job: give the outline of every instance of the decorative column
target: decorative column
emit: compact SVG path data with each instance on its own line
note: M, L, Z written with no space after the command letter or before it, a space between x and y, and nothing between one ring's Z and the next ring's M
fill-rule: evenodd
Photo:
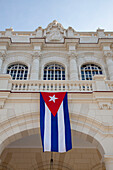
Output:
M105 58L106 56L106 61L109 74L110 81L111 80L113 80L113 65L112 52L104 52Z
M33 55L33 59L31 71L31 75L30 79L33 80L39 80L39 63L40 55L42 55L38 52L35 52Z
M104 155L104 159L106 168L106 170L113 170L113 155Z
M77 54L75 53L71 53L70 56L70 80L74 80L72 81L78 80L78 75L77 64L76 60Z

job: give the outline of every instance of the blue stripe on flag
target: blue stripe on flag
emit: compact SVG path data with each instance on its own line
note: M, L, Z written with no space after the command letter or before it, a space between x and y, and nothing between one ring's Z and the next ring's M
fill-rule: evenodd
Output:
M41 129L40 127L41 132L41 136L43 148L43 152L44 150L44 127L45 113L45 103L43 98L40 92L40 125Z
M67 92L66 94L63 101L64 117L65 127L65 137L66 147L66 151L70 150L71 149L72 149L71 135L70 121L69 118L68 106L67 97Z
M58 152L58 122L57 113L55 117L54 117L51 112L51 151Z

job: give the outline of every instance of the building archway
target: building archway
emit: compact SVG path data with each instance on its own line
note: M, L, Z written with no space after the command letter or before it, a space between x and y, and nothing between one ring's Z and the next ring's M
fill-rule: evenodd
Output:
M100 170L105 170L105 168L102 157L103 157L102 152L100 154L98 147L102 147L99 143L99 142L94 139L93 144L92 141L92 137L81 132L76 131L72 130L73 149L70 151L66 153L54 153L53 156L53 165L52 163L53 169L51 170L75 170L75 169L80 170L82 169L80 168L85 168L81 170L96 170L96 168L100 167L102 169ZM26 170L45 170L50 169L51 152L47 152L43 153L41 144L40 135L38 132L38 127L35 131L37 130L37 133L35 133L29 136L26 131L22 132L23 133L23 137L22 138L10 143L4 150L1 156L1 158L2 162L6 162L6 163L11 165L18 170L19 168L26 167ZM11 161L7 162L9 156L10 156L10 160ZM12 169L6 169L9 170L14 170ZM31 129L32 133L34 132Z

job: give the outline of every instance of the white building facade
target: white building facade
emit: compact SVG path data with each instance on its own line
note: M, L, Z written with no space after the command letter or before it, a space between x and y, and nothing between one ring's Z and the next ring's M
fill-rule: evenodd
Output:
M95 32L77 32L71 27L64 29L62 25L55 20L47 26L47 28L38 27L35 31L29 32L17 32L10 28L0 32L0 170L44 170L48 169L67 170L113 170L113 32L106 32L102 29L99 29ZM51 157L51 153L43 153L40 136L40 91L67 91L72 134L72 141L73 149L65 154L53 153L53 163L50 162Z

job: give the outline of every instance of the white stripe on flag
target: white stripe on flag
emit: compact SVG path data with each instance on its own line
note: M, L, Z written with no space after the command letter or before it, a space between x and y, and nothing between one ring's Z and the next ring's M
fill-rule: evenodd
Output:
M51 113L46 104L45 102L45 122L44 135L44 151L51 151Z
M62 102L59 109L57 115L58 113L58 151L61 152L66 152L65 137L65 130L64 115L63 102Z

